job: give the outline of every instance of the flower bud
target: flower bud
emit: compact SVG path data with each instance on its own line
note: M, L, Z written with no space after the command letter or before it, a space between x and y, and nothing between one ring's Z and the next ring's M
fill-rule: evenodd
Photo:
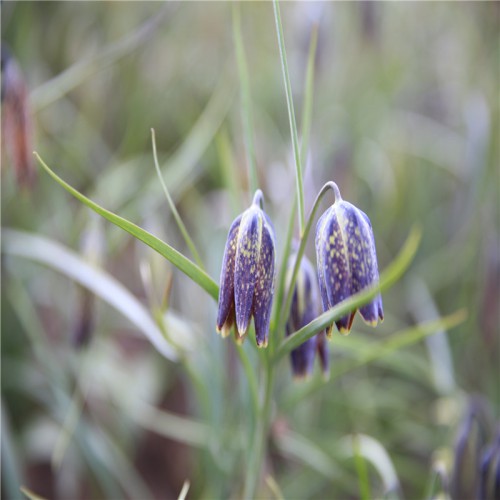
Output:
M269 326L272 303L275 272L275 244L274 229L268 217L262 209L262 192L257 189L251 207L237 217L231 226L226 244L221 272L217 324L217 331L226 337L235 321L238 335L243 338L249 328L251 316L253 316L258 347L267 347Z
M335 192L335 202L319 219L316 230L316 246L319 287L324 311L328 310L349 297L366 288L378 284L379 277L375 243L370 221L366 214L351 204L342 200L337 186L332 182ZM364 321L372 326L376 326L379 319L383 321L383 309L381 297L379 293L371 302L363 306L359 310ZM355 309L350 314L339 319L336 323L338 330L343 334L349 333L356 311ZM333 324L328 327L326 334L331 337Z
M319 295L315 270L309 260L303 255L299 268L293 294L290 312L286 326L286 336L290 335L309 323L317 317L319 312ZM291 361L292 371L295 378L305 378L311 375L313 371L315 354L318 353L323 372L327 377L329 369L328 347L325 341L325 332L320 332L296 348L291 353ZM287 282L291 282L291 274L296 262L297 254L292 254L289 259L288 264Z

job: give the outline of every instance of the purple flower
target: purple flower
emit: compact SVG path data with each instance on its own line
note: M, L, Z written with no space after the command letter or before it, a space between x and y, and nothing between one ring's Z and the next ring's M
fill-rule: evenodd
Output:
M370 221L366 214L351 204L342 200L337 186L332 183L335 191L335 202L319 219L316 230L316 245L318 276L320 292L324 311L328 310L352 295L366 288L378 284L379 278L375 242ZM359 310L364 321L372 326L376 326L379 319L383 321L383 309L381 297L379 293L371 302L363 306ZM350 314L339 319L336 323L338 330L344 334L349 333L356 311L355 309ZM331 336L333 324L327 328L327 335Z
M252 205L232 223L226 244L221 272L217 324L217 331L226 337L235 321L237 332L240 338L246 335L253 314L258 347L266 347L268 343L268 337L275 273L275 244L274 229L268 217L262 209L262 191L256 190Z
M309 260L303 255L300 265L294 289L290 312L286 326L286 336L290 335L309 323L317 317L319 312L319 294L315 271ZM315 355L318 354L324 375L328 377L329 367L328 347L325 340L325 333L322 331L306 341L291 352L291 364L294 377L299 379L309 377L313 372ZM288 283L291 278L290 274L296 262L297 254L292 254L288 262Z

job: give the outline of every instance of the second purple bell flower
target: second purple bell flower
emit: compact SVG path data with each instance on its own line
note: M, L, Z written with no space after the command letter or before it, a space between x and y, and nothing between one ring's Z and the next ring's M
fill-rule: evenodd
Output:
M377 259L374 237L370 221L367 215L358 208L342 199L336 184L332 183L335 194L335 203L322 215L317 224L316 236L317 269L321 297L324 311L328 310L349 297L364 289L378 284L379 278ZM379 320L384 320L382 297L378 294L371 302L359 308L360 314L364 321L372 326L376 326ZM336 321L337 329L344 334L349 333L356 311L349 314ZM327 335L331 336L333 324L327 330Z
M309 260L303 255L299 268L293 294L291 307L286 326L286 336L290 335L315 319L319 312L319 295L315 270ZM327 344L323 330L296 348L291 353L291 365L294 378L300 379L309 377L313 372L315 355L318 354L324 376L328 378L329 370L329 357ZM297 254L292 254L288 261L288 282L290 282L290 275L295 265Z
M239 338L245 337L250 324L251 316L254 316L257 347L267 347L269 327L274 288L275 266L275 242L274 229L268 217L262 209L262 191L256 190L252 205L242 214L235 219L230 228L226 244L221 272L217 322L217 330L225 336L229 334L231 327L235 322Z

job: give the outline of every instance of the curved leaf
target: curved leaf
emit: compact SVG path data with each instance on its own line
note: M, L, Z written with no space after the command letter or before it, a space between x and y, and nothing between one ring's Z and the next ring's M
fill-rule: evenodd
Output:
M131 222L105 209L85 196L68 184L50 169L50 168L35 151L35 156L47 173L71 194L80 201L106 219L127 232L147 245L159 253L168 260L176 267L199 285L216 300L218 299L218 285L201 269L194 263L172 247L158 238Z

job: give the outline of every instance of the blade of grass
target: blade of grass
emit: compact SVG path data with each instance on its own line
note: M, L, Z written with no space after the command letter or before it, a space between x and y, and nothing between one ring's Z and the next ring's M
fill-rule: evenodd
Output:
M190 483L189 480L185 480L185 481L182 488L180 493L179 494L178 500L185 500L190 487Z
M393 497L398 497L399 481L393 464L387 451L381 443L370 436L362 434L347 436L341 439L340 444L343 454L356 458L357 452L362 457L372 463L382 479L385 487L385 495L389 494Z
M285 497L284 497L282 492L278 484L272 475L267 475L265 479L267 485L270 490L273 494L275 499L278 500L284 500Z
M206 273L190 260L172 247L141 228L135 224L105 209L82 194L68 184L50 169L50 168L35 151L35 156L47 173L72 195L84 204L106 219L149 246L167 259L176 267L204 289L206 292L216 300L218 299L218 286Z
M151 129L154 161L155 168L162 187L166 198L175 220L184 239L196 262L201 269L204 269L203 263L194 243L189 235L187 230L183 222L171 197L163 178L158 161L155 134L154 129Z
M411 232L399 254L385 270L381 274L379 286L371 287L356 294L327 311L311 322L285 339L281 344L275 355L275 360L279 359L311 337L339 318L369 302L379 293L387 289L391 286L401 277L412 261L418 247L421 235L420 230L414 228Z
M233 19L233 34L236 52L236 57L241 88L242 114L243 128L249 181L249 185L251 196L259 188L258 175L255 158L255 150L253 140L253 125L250 88L248 69L246 56L243 43L241 24L240 3L233 3L232 9Z
M299 232L302 237L305 220L304 194L303 187L302 168L299 145L292 93L287 61L285 45L280 13L279 3L277 0L273 0L274 13L279 47L280 53L282 70L286 96L291 136L293 147L296 171L296 183L298 203L299 219Z
M301 159L302 165L305 165L308 151L312 118L313 100L315 59L318 37L318 23L314 23L312 27L306 74L305 89L302 113L301 132Z
M2 228L2 252L9 254L28 258L45 264L52 268L57 270L90 290L96 295L114 307L134 324L147 336L156 349L168 359L175 360L178 354L165 339L158 327L142 304L119 282L103 271L91 266L76 254L63 246L46 238L28 233Z

